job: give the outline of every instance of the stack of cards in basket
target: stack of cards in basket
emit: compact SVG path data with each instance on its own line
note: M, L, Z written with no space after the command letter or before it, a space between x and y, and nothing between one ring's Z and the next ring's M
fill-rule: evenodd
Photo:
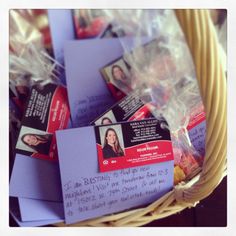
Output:
M152 103L143 103L136 91L132 92L117 103L104 82L100 69L110 62L122 56L124 51L119 39L111 38L107 39L65 41L64 53L66 80L70 113L68 107L66 95L62 86L49 85L43 89L39 88L33 88L25 112L16 148L16 156L10 181L11 213L20 226L36 226L65 221L68 224L146 205L158 199L173 188L173 175L174 161L169 128L165 119L157 120L152 114ZM135 39L127 37L123 39L131 51L134 46ZM69 129L69 113L71 117L73 129ZM142 43L149 42L150 38L143 38ZM38 149L31 143L37 143ZM64 98L57 100L58 96Z

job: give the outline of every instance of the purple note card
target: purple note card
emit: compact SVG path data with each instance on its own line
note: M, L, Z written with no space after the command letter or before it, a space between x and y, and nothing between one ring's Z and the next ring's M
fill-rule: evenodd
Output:
M161 163L132 168L125 169L103 173L99 173L95 135L94 127L84 127L80 128L61 131L56 131L58 149L60 170L62 183L63 199L64 204L65 220L67 224L74 223L80 221L105 215L144 205L155 201L173 188L173 171L174 165L173 161L169 161Z
M123 55L124 51L122 45L126 45L129 50L134 47L136 42L134 38L122 38L122 42L118 39L111 38L113 39L94 39L67 41L65 44L65 48L64 52L65 56L66 80L73 127L80 127L88 125L100 115L106 111L109 107L116 102L110 93L105 82L100 73L100 69L112 61ZM145 43L151 40L150 38L144 38L141 43Z
M52 40L52 44L55 58L60 64L64 65L64 44L66 40L71 40L75 39L74 23L73 22L72 10L68 9L48 9L47 12L48 12L48 16L51 35Z
M21 221L19 217L20 216L17 216L16 212L15 212L11 210L10 209L10 213L13 218L20 227L35 227L49 225L64 222L61 220L56 219L50 220L45 220L29 221Z
M50 217L48 220L47 218L43 219L39 219L40 218L41 217L37 217L38 219L31 217L33 218L29 219L22 219L22 213L19 208L20 203L17 198L10 198L10 213L13 218L20 227L31 227L42 226L56 223L63 222L64 220L57 217ZM45 209L41 210L39 208L38 209L38 210L42 211L38 214L42 216L41 212ZM34 206L31 210L31 211L35 211L36 209ZM36 215L39 212L34 212L36 213L31 213ZM30 204L31 206L33 205L31 204Z
M33 199L25 198L18 198L18 201L20 210L21 220L24 221L30 221L51 220L59 220L63 221L64 219L64 215L63 204L60 202L46 201Z
M206 131L206 122L205 120L203 121L188 131L190 139L194 147L200 154L203 158L205 155L205 149Z
M37 199L44 200L61 202L62 200L61 184L60 179L60 175L58 163L51 162L44 160L35 159L21 154L16 154L10 182L9 192L10 196L15 197L19 197Z
M48 17L50 29L51 34L53 51L55 59L61 64L64 65L64 44L66 40L72 40L76 38L75 33L73 18L72 10L70 9L49 9L47 10L48 14ZM60 68L59 69L61 74L60 75L61 82L66 85L65 75L64 71Z

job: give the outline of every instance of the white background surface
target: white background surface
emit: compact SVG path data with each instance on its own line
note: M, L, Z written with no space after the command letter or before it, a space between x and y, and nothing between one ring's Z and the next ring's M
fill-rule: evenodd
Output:
M107 235L120 236L135 234L137 236L142 236L146 234L150 235L172 235L176 236L191 235L211 235L218 236L235 235L236 231L236 170L236 154L235 150L236 142L236 128L235 121L236 114L235 110L236 92L236 67L235 63L236 47L236 10L235 1L231 1L217 0L213 1L205 0L180 0L182 1L170 0L161 1L155 0L151 1L145 0L141 1L135 0L117 1L109 0L105 1L93 0L63 0L65 1L47 0L36 1L30 0L9 0L7 1L1 1L0 14L1 29L0 50L0 110L1 108L0 117L1 121L0 136L1 151L0 160L0 234L5 236L10 235L24 236L33 235L90 235L103 236ZM117 228L10 228L8 225L8 177L9 164L8 151L8 93L8 38L9 26L8 11L12 8L165 8L224 8L228 9L228 93L228 158L228 226L224 228L172 228Z

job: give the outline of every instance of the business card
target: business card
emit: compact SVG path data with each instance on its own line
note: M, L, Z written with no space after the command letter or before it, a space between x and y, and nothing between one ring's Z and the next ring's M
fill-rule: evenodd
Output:
M147 94L145 96L141 94L139 90L137 90L132 93L128 95L118 102L105 112L99 117L90 124L97 125L109 124L126 121L143 120L143 119L154 118L154 116L152 113L153 106L151 101L151 96Z
M127 168L169 161L174 159L169 128L167 122L163 118L162 120L152 119L119 123L110 125L95 126L95 132L97 149L100 172L104 172Z
M123 57L120 58L108 64L100 70L101 74L105 81L113 97L118 101L133 91L132 86L135 83L134 78L130 70L130 67Z
M39 86L40 85L33 86L28 99L26 105L19 134L18 139L16 146L16 153L22 154L36 158L39 158L49 160L58 160L57 153L55 131L61 129L65 129L69 123L70 114L66 88L55 84L48 84L43 87Z

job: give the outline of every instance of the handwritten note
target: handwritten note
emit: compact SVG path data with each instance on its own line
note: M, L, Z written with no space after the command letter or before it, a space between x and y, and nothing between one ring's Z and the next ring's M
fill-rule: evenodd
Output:
M194 127L190 130L189 131L189 136L192 143L196 150L200 153L203 158L205 154L205 148L206 130L206 121L202 121L202 122L198 124L198 125Z
M170 174L171 169L169 167L159 166L145 166L147 167L127 169L110 173L105 175L97 175L90 177L83 177L65 182L63 186L64 202L66 218L70 224L71 222L70 218L73 219L75 215L75 221L123 210L139 205L145 204L153 201L171 189L171 182L166 179Z
M61 176L65 216L65 220L67 224L74 223L80 221L105 215L144 205L154 201L169 191L173 186L173 161L120 170L103 173L98 173L98 167L95 136L93 127L85 127L74 129L57 132L57 138L59 155L59 159Z
M111 103L110 96L111 95L103 94L99 94L101 95L91 96L87 96L83 98L85 99L79 99L75 101L73 110L75 111L73 122L74 127L85 126L87 125L98 116L102 114L106 108L110 107L111 106L113 101Z

